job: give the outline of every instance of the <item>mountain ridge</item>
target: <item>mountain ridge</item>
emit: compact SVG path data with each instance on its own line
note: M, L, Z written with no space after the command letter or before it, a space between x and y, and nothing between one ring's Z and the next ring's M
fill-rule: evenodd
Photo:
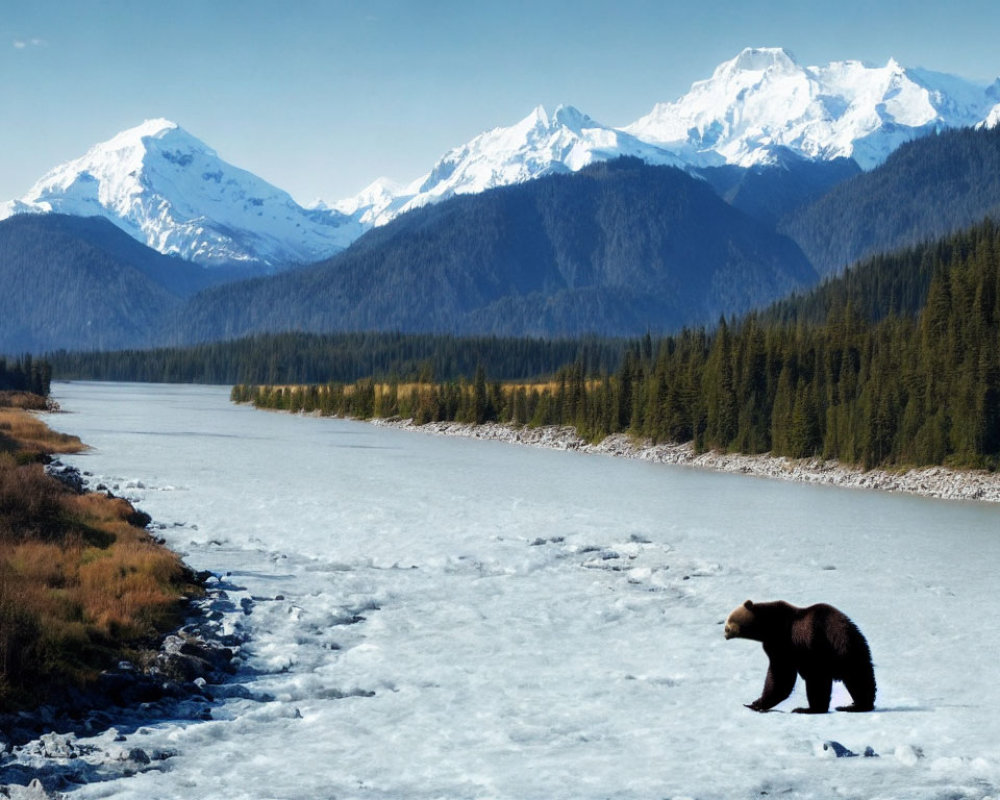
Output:
M593 164L571 175L554 174L527 183L451 198L447 203L424 206L370 231L349 250L311 267L199 294L187 307L180 329L199 340L236 337L253 332L299 329L309 331L362 330L560 336L596 332L611 335L670 330L686 324L712 324L720 314L735 313L815 282L818 278L794 243L722 201L709 185L674 167L645 165L639 158Z
M815 161L852 158L864 169L873 169L904 141L948 128L996 124L1000 117L1000 80L988 87L930 70L904 68L891 58L882 68L845 60L818 67L801 66L790 51L779 48L746 48L673 102L656 104L648 114L620 128L601 124L572 106L560 106L551 114L540 106L511 126L493 128L446 152L425 175L404 184L381 178L353 197L303 208L282 190L222 160L215 151L169 120L152 119L91 148L85 155L50 170L22 198L0 205L0 218L26 212L106 216L133 237L163 253L173 253L212 269L224 264L244 265L246 274L270 272L323 259L343 249L373 226L385 224L402 213L458 195L519 183L624 156L636 156L651 164L682 167L692 172L727 165L754 169L778 167L790 160Z
M746 48L736 57L719 65L708 79L695 82L688 93L672 103L657 103L651 112L633 123L615 128L595 121L571 106L560 106L551 116L540 106L512 126L493 129L447 152L426 175L393 190L384 180L333 206L377 226L412 208L462 193L528 180L556 172L574 171L584 165L622 155L643 157L648 163L676 165L697 174L700 169L730 165L751 168L781 165L791 159L811 161L855 160L864 171L874 168L902 143L947 128L972 126L1000 120L1000 79L986 88L952 75L902 67L893 58L882 68L855 61L832 62L824 67L804 67L784 48ZM524 132L537 129L544 120L548 152ZM477 174L489 174L489 181L455 181L451 176ZM576 146L563 154L550 143L574 138ZM523 145L511 151L509 144L520 139ZM507 147L488 146L496 142L506 143ZM522 169L510 171L513 162Z
M985 218L1000 219L1000 127L950 130L906 143L891 154L883 165L839 183L820 197L785 216L776 228L796 241L821 276L835 274L854 262L942 237L980 222Z

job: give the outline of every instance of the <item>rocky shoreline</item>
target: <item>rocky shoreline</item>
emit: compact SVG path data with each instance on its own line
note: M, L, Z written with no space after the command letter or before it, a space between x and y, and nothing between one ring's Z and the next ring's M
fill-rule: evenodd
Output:
M542 427L536 428L488 423L480 425L452 422L433 422L418 426L411 419L372 419L373 424L427 433L506 442L514 444L613 456L769 478L852 488L908 493L943 499L1000 503L1000 473L932 467L895 471L877 469L868 471L817 458L806 459L713 452L696 453L691 444L657 444L635 440L624 434L614 434L595 444L587 442L571 427Z
M162 769L175 752L141 747L143 728L165 719L210 720L218 697L228 692L242 642L238 636L222 636L207 623L206 609L225 602L226 590L221 584L211 588L185 625L162 640L156 650L147 652L148 662L141 665L126 661L102 673L92 687L66 689L36 709L0 715L0 797L53 798L78 784L104 780L111 776Z
M187 623L161 640L157 649L146 652L143 665L125 661L101 674L95 684L84 689L66 689L44 706L0 716L0 797L24 800L59 800L75 786L151 771L165 771L176 751L150 747L143 741L150 728L165 720L207 721L213 719L213 708L226 698L251 695L234 677L242 662L240 652L246 641L242 632L224 634L216 620L226 613L240 610L228 594L241 589L213 576L207 581L205 597L193 603Z
M57 798L76 784L103 780L110 776L158 770L176 753L139 746L144 727L165 719L210 720L217 700L246 691L232 680L242 663L241 651L246 642L246 633L238 624L235 630L227 630L223 618L247 612L246 600L237 605L230 595L243 589L210 572L192 576L203 589L203 596L189 600L184 624L126 661L101 673L93 684L85 687L65 686L53 691L46 704L29 710L0 714L0 798ZM47 465L47 472L79 494L88 490L86 474L55 459ZM150 528L151 517L135 508L133 525Z

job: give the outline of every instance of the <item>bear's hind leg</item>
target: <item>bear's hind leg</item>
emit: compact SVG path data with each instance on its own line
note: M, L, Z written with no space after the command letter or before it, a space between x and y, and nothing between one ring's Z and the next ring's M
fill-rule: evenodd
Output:
M862 675L844 679L844 684L853 701L851 705L837 707L837 711L856 712L866 712L874 710L876 687L873 671L871 670Z
M812 714L827 713L829 709L829 705L832 692L832 678L828 676L811 676L806 679L806 690L809 703L808 708L795 708L792 713L808 713Z

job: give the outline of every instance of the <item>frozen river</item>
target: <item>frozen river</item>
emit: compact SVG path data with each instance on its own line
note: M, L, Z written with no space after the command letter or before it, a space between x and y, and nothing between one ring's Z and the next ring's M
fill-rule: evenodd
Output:
M211 720L149 724L116 745L111 732L92 739L97 754L134 746L175 753L154 770L130 777L95 771L105 778L71 790L73 798L590 798L893 797L1000 797L1000 641L995 634L1000 602L1000 508L786 483L632 461L406 432L353 422L269 413L232 405L225 388L106 384L60 384L53 391L65 411L48 422L83 438L94 450L67 460L136 501L193 568L231 574L236 600L252 598L251 614L234 613L226 625L246 625L250 636L238 681L249 690L216 705ZM746 599L835 604L856 620L872 646L879 689L876 713L815 716L752 713L742 706L760 694L767 662L758 643L723 640L722 621ZM831 740L858 754L871 747L878 758L835 758ZM806 703L801 680L782 710Z

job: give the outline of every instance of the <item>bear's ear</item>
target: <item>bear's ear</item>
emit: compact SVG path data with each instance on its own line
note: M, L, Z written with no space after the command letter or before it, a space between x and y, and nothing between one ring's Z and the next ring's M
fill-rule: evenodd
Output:
M751 600L747 600L744 604L744 608L748 610L752 610L753 608L753 603Z

